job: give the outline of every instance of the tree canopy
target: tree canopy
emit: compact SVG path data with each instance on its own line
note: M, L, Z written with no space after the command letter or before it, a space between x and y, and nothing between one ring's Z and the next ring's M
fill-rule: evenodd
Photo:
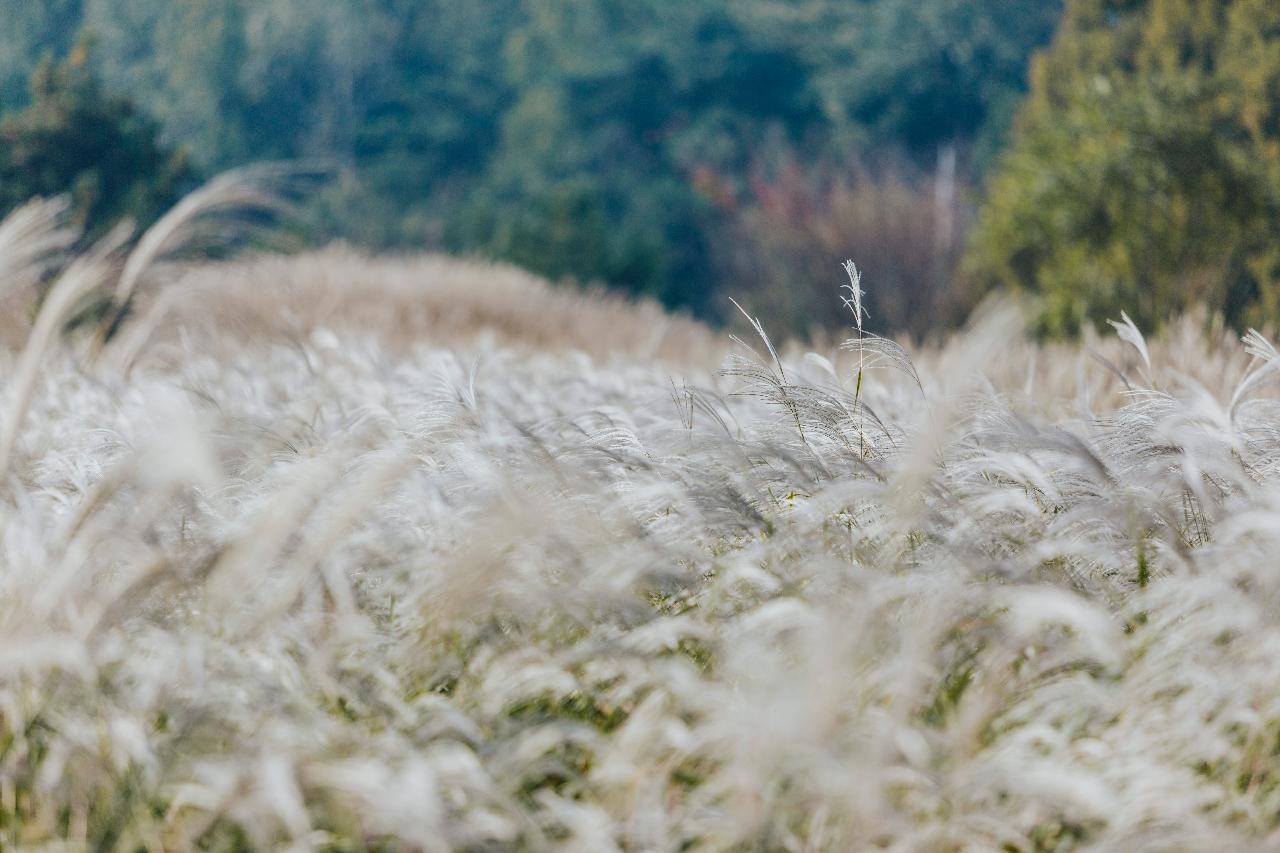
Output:
M1280 258L1275 239L1280 232L1280 6L1269 0L1070 0L1063 28L1050 50L1034 63L1031 94L1019 117L1017 137L994 173L966 265L980 286L1011 286L1041 294L1044 303L1043 326L1051 332L1069 332L1088 319L1116 318L1123 309L1149 325L1200 301L1223 311L1229 321L1242 325L1280 317Z

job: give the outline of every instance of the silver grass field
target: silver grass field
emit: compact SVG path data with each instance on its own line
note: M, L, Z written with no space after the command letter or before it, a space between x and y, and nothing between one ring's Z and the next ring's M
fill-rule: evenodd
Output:
M230 207L258 204L262 174L219 178L134 242L122 232L73 257L59 202L29 204L0 225L0 384L0 847L7 850L832 851L1256 850L1280 843L1280 356L1267 335L1236 336L1200 316L1182 319L1148 342L1126 319L1076 345L1031 343L1017 307L995 302L946 343L909 349L862 331L861 288L850 278L850 341L815 352L769 343L767 317L740 341L617 299L560 291L518 271L434 258L368 259L348 250L216 264L179 263L182 249Z

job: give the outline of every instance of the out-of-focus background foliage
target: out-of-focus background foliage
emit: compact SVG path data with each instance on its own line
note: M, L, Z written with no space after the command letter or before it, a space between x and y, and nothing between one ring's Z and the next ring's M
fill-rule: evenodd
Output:
M1041 295L1043 330L1063 333L1124 310L1150 325L1195 302L1207 302L1234 323L1266 323L1280 305L1280 5L1272 0L953 0L181 0L0 0L0 211L33 194L68 192L95 233L124 215L145 223L203 176L250 161L304 158L333 163L339 176L309 202L295 229L307 240L343 239L377 248L432 248L509 260L550 277L608 284L714 320L725 315L728 294L745 299L772 329L797 333L848 322L835 294L840 259L853 256L865 271L874 328L920 334L956 323L980 296L998 286Z

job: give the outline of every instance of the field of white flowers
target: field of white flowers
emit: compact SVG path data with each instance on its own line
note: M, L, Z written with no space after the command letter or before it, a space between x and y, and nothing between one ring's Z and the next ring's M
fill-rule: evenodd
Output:
M180 270L161 262L191 226L196 210L179 211L131 247L121 238L69 262L57 204L30 206L0 226L0 288L9 327L0 358L0 848L176 850L671 851L1249 850L1280 844L1280 401L1280 356L1262 334L1244 340L1189 319L1148 343L1126 323L1078 346L1031 344L1011 306L990 306L947 343L907 351L867 334L819 354L724 338L645 308L563 293L515 272L429 260L372 261L344 252Z

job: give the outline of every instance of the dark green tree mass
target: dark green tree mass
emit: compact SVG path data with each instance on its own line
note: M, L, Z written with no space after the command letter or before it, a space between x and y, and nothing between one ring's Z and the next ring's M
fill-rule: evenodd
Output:
M127 218L142 226L151 223L189 187L191 174L184 156L164 148L158 141L158 126L125 99L105 95L84 65L84 47L78 47L67 62L56 64L46 58L37 68L31 79L31 100L25 108L0 117L0 215L36 196L70 194L78 220L94 235L112 223Z
M607 282L709 315L718 307L710 243L741 198L752 168L776 154L818 164L884 150L931 168L940 146L961 146L979 164L1000 138L1023 87L1027 58L1051 36L1062 0L457 0L0 0L0 111L25 107L24 81L42 55L65 56L80 35L91 39L90 68L111 96L127 96L160 123L162 143L189 151L195 166L206 173L256 160L321 157L345 166L344 176L318 198L306 220L316 237L340 236L379 246L433 246L509 259L549 275Z

